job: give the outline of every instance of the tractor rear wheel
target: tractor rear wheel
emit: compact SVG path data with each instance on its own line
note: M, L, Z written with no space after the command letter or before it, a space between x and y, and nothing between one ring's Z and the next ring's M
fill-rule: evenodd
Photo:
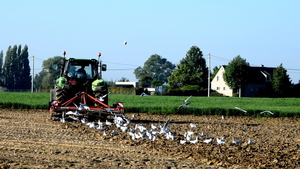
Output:
M57 87L56 88L56 99L62 103L66 101L67 101L68 97L68 93L65 89Z

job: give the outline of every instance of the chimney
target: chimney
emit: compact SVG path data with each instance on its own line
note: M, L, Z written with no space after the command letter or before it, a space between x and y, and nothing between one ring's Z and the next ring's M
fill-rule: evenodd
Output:
M261 63L260 67L264 67L263 63L262 65Z

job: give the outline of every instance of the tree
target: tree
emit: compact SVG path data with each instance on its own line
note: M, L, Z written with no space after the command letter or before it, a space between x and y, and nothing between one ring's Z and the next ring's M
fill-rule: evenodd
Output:
M134 73L137 79L140 79L144 77L144 76L148 76L155 80L159 80L162 83L167 83L168 81L168 79L167 79L172 73L175 68L175 65L168 61L166 60L168 59L163 58L159 55L155 54L156 55L151 55L149 59L145 62L143 68L139 66L134 71Z
M248 62L245 61L247 60L240 57L242 56L238 55L230 62L229 63L227 67L225 67L225 71L223 76L226 83L231 89L239 89L239 97L241 97L241 87L247 84L248 80L249 71L249 67L250 67Z
M216 65L213 69L213 73L211 75L211 81L213 79L218 72L219 71L219 67L217 66Z
M287 73L287 70L283 67L282 62L273 72L273 76L271 81L272 85L272 87L276 93L277 93L282 96L286 95L288 93L292 86L291 81Z
M61 68L61 60L63 60L63 57L59 56L55 56L55 57L47 59L48 60L43 61L42 71L36 76L35 81L34 79L36 86L37 84L36 88L43 89L48 89L53 87L55 83L55 80L59 77ZM38 79L39 81L39 82L37 81ZM41 85L38 85L39 84Z
M5 61L3 67L2 73L3 77L3 85L9 89L30 89L30 84L31 80L29 63L28 56L28 47L26 44L23 50L21 45L17 46L18 45L14 45L13 47L9 46L7 51L6 54Z
M28 47L26 44L22 50L21 49L21 44L18 49L18 58L19 62L18 65L19 69L18 74L17 88L20 89L30 89L31 85L31 80L30 69L28 55L29 57L28 51Z
M119 80L117 81L120 82L129 82L129 79L128 79L124 77L123 77Z
M185 58L182 59L177 67L173 73L168 79L170 85L174 87L173 88L186 86L187 85L197 85L201 88L203 88L207 87L208 79L208 69L206 66L206 62L203 56L202 52L199 47L195 46L192 46L187 53Z

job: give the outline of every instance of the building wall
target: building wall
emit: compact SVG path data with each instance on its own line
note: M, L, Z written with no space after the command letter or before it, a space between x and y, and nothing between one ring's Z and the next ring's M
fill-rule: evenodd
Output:
M133 86L135 89L137 86L137 82L115 82L116 85L121 85L126 86L124 85Z
M223 75L223 74L225 71L224 67L222 65L219 70L215 76L211 83L211 89L217 91L217 92L222 94L226 96L230 96L230 98L233 94L233 90L229 88L224 80Z

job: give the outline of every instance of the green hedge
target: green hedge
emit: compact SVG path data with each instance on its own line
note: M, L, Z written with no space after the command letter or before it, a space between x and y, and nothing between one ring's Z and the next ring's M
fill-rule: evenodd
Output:
M189 101L191 103L188 108L182 108L178 109L178 106L185 103L179 99L186 99L186 96L147 96L141 97L138 95L121 95L111 94L109 97L109 105L112 105L117 102L124 102L125 112L130 113L140 113L163 114L211 115L241 116L252 116L259 117L263 116L282 117L300 117L300 98L248 98L226 97L191 97ZM5 109L48 109L49 97L49 93L22 93L0 92L0 108ZM273 112L273 116L268 113L262 114L259 113L267 110ZM235 108L237 107L247 111L246 113Z

